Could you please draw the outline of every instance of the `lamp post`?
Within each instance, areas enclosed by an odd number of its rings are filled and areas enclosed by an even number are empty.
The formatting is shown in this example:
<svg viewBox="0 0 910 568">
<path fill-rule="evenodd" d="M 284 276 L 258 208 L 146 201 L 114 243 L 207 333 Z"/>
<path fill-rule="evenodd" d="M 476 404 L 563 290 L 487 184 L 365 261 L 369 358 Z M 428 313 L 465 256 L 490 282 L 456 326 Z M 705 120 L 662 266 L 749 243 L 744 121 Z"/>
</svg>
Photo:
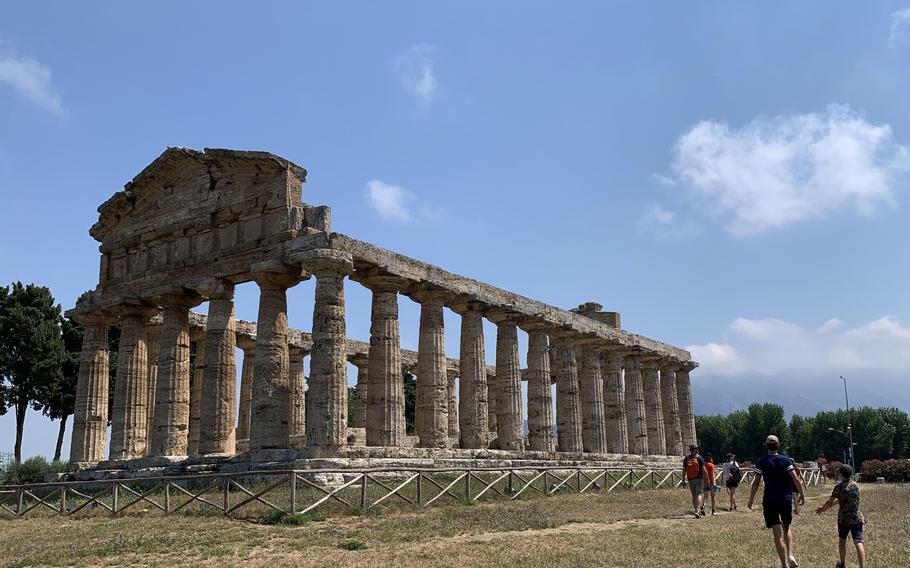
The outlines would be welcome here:
<svg viewBox="0 0 910 568">
<path fill-rule="evenodd" d="M 849 401 L 847 385 L 847 381 L 844 376 L 840 376 L 840 380 L 844 383 L 845 401 L 848 414 L 848 420 L 847 433 L 849 444 L 849 451 L 850 465 L 855 469 L 854 446 L 852 432 L 852 411 L 849 404 Z"/>
</svg>

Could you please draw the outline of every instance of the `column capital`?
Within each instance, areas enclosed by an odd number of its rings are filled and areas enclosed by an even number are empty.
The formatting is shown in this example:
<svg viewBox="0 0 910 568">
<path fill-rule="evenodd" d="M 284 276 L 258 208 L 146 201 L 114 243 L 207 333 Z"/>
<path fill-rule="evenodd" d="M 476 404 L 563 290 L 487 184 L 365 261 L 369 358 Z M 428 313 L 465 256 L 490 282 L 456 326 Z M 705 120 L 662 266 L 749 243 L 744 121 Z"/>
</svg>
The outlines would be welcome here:
<svg viewBox="0 0 910 568">
<path fill-rule="evenodd" d="M 640 357 L 642 367 L 647 369 L 651 369 L 655 370 L 659 369 L 662 358 L 661 356 L 652 354 L 642 354 Z"/>
<path fill-rule="evenodd" d="M 304 268 L 317 276 L 327 273 L 339 273 L 345 276 L 350 275 L 354 269 L 352 256 L 348 253 L 331 249 L 309 249 L 296 254 L 292 256 L 294 262 L 300 263 Z"/>
<path fill-rule="evenodd" d="M 436 286 L 428 285 L 419 285 L 407 295 L 420 304 L 431 306 L 444 306 L 453 294 L 447 290 Z"/>
<path fill-rule="evenodd" d="M 447 366 L 446 370 L 447 378 L 451 381 L 458 377 L 459 373 L 458 369 L 454 369 Z"/>
<path fill-rule="evenodd" d="M 125 303 L 115 306 L 113 310 L 119 317 L 136 316 L 152 317 L 159 313 L 158 307 L 148 300 L 135 298 L 127 300 Z"/>
<path fill-rule="evenodd" d="M 191 288 L 206 299 L 213 300 L 233 300 L 235 284 L 225 279 L 208 277 L 198 280 L 190 285 Z"/>
<path fill-rule="evenodd" d="M 301 347 L 295 345 L 289 344 L 288 349 L 289 355 L 300 356 L 305 356 L 309 353 Z"/>
<path fill-rule="evenodd" d="M 459 295 L 450 299 L 448 305 L 451 310 L 463 316 L 468 312 L 484 314 L 491 306 L 472 297 L 464 295 Z"/>
<path fill-rule="evenodd" d="M 685 361 L 678 365 L 677 371 L 690 372 L 699 366 L 698 362 L 692 361 Z"/>
<path fill-rule="evenodd" d="M 298 266 L 291 265 L 277 261 L 269 260 L 251 265 L 251 272 L 256 282 L 261 288 L 284 289 L 290 288 L 299 282 L 309 278 L 310 274 L 303 270 Z"/>
<path fill-rule="evenodd" d="M 153 301 L 157 304 L 163 307 L 184 307 L 187 309 L 197 306 L 203 302 L 204 298 L 194 290 L 180 286 L 170 286 L 156 291 Z"/>
<path fill-rule="evenodd" d="M 248 351 L 254 351 L 256 346 L 256 336 L 247 336 L 238 334 L 236 337 L 236 345 L 246 353 Z"/>
<path fill-rule="evenodd" d="M 114 314 L 104 311 L 93 312 L 79 313 L 71 315 L 72 319 L 84 326 L 109 326 L 117 322 L 118 317 Z"/>
<path fill-rule="evenodd" d="M 518 325 L 522 330 L 528 333 L 540 333 L 538 332 L 548 333 L 553 327 L 552 325 L 545 322 L 528 317 L 524 317 L 519 321 Z"/>
<path fill-rule="evenodd" d="M 507 308 L 497 306 L 493 306 L 487 310 L 485 317 L 494 324 L 501 325 L 518 326 L 523 318 L 522 315 L 515 312 Z"/>
<path fill-rule="evenodd" d="M 369 357 L 368 353 L 357 353 L 352 355 L 348 358 L 351 363 L 360 369 L 362 367 L 368 367 L 369 361 Z"/>
</svg>

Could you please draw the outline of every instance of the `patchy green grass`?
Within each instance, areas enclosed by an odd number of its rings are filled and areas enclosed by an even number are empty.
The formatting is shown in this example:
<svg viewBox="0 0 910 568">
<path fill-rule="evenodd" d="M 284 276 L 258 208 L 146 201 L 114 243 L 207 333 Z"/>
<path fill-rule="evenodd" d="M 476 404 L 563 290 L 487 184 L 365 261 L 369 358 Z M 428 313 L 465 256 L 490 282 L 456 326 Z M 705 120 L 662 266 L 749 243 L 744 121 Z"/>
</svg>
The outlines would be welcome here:
<svg viewBox="0 0 910 568">
<path fill-rule="evenodd" d="M 601 494 L 563 495 L 466 505 L 454 502 L 424 509 L 409 506 L 379 514 L 370 511 L 358 516 L 301 519 L 303 526 L 277 518 L 269 525 L 261 517 L 255 520 L 233 520 L 218 516 L 162 515 L 137 511 L 119 518 L 98 516 L 81 518 L 38 517 L 0 520 L 0 566 L 170 566 L 174 565 L 291 566 L 454 566 L 479 567 L 520 565 L 524 568 L 589 566 L 674 568 L 695 563 L 710 565 L 773 566 L 774 555 L 770 532 L 764 529 L 760 511 L 729 513 L 697 520 L 686 518 L 688 491 L 652 490 Z M 866 532 L 870 567 L 906 568 L 910 539 L 910 486 L 863 486 L 863 507 L 869 522 Z M 797 555 L 804 567 L 832 566 L 836 557 L 835 511 L 819 518 L 811 511 L 827 497 L 831 485 L 811 489 L 809 503 L 794 523 Z"/>
</svg>

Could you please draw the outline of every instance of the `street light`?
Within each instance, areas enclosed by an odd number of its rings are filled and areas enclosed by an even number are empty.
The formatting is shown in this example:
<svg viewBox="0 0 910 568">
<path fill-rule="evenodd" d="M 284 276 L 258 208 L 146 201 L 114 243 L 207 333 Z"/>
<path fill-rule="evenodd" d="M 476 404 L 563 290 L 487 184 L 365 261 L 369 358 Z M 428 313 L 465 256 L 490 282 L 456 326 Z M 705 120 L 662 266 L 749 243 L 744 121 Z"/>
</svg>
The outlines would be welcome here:
<svg viewBox="0 0 910 568">
<path fill-rule="evenodd" d="M 848 419 L 847 434 L 849 441 L 849 450 L 850 464 L 854 471 L 856 470 L 854 455 L 854 446 L 852 434 L 852 411 L 850 407 L 847 386 L 847 380 L 842 376 L 839 378 L 844 382 L 845 401 L 848 414 Z"/>
</svg>

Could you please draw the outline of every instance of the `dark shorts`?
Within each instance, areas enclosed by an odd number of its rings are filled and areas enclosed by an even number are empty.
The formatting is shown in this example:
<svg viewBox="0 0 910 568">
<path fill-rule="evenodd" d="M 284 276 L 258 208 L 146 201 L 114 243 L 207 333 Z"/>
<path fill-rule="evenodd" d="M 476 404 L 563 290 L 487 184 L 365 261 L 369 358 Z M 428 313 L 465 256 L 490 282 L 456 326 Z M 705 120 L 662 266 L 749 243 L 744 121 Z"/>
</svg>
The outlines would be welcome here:
<svg viewBox="0 0 910 568">
<path fill-rule="evenodd" d="M 727 488 L 736 488 L 739 486 L 739 482 L 735 481 L 731 478 L 732 479 L 727 480 L 725 484 Z"/>
<path fill-rule="evenodd" d="M 763 504 L 763 511 L 764 519 L 767 528 L 771 528 L 776 525 L 788 525 L 792 524 L 793 513 L 792 512 L 792 503 L 788 503 L 782 504 Z"/>
<path fill-rule="evenodd" d="M 863 532 L 863 524 L 858 524 L 850 525 L 838 524 L 838 528 L 839 538 L 842 540 L 846 540 L 847 536 L 852 534 L 853 542 L 862 543 L 864 535 Z"/>
</svg>

